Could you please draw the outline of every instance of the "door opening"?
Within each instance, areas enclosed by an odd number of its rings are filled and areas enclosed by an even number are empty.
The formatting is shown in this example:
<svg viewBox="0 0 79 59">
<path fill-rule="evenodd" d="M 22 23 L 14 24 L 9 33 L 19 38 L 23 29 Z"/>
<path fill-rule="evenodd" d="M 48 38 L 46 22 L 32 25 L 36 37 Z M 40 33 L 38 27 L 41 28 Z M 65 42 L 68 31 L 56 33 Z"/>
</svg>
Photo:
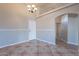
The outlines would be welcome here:
<svg viewBox="0 0 79 59">
<path fill-rule="evenodd" d="M 67 34 L 68 30 L 67 32 L 68 28 L 68 22 L 67 15 L 61 15 L 63 16 L 58 16 L 56 19 L 56 44 L 60 44 L 67 43 Z"/>
</svg>

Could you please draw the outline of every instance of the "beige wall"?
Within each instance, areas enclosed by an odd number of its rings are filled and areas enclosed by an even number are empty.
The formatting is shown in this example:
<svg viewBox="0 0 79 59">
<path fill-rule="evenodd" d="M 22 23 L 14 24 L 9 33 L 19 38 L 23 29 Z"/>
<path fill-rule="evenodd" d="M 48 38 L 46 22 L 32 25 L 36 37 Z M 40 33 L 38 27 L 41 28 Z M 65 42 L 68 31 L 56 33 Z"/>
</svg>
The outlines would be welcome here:
<svg viewBox="0 0 79 59">
<path fill-rule="evenodd" d="M 21 5 L 15 5 L 17 4 L 12 5 L 8 4 L 0 4 L 0 48 L 3 47 L 7 46 L 8 45 L 17 43 L 22 42 L 24 42 L 28 40 L 28 20 L 26 16 L 22 14 L 25 14 L 22 12 L 26 12 L 25 11 L 21 9 L 21 11 L 19 7 L 21 7 Z M 19 8 L 19 9 L 18 10 L 18 8 Z"/>
</svg>

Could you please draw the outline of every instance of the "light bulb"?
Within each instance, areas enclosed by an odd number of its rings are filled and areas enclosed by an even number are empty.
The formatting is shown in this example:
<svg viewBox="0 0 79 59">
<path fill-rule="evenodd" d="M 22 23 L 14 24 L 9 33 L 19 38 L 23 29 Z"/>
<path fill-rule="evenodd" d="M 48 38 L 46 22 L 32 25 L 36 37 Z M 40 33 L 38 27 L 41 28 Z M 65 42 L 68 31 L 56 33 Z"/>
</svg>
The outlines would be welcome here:
<svg viewBox="0 0 79 59">
<path fill-rule="evenodd" d="M 34 8 L 34 10 L 37 10 L 37 8 Z"/>
<path fill-rule="evenodd" d="M 32 6 L 28 5 L 26 6 L 29 8 Z"/>
<path fill-rule="evenodd" d="M 35 5 L 32 5 L 32 7 L 35 7 Z"/>
</svg>

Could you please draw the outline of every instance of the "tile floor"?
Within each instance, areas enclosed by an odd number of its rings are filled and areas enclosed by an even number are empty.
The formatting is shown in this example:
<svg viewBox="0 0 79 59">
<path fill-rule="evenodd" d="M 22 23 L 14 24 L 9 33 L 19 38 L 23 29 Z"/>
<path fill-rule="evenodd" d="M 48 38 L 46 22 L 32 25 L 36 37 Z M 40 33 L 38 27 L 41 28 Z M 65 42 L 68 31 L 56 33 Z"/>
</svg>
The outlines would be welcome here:
<svg viewBox="0 0 79 59">
<path fill-rule="evenodd" d="M 31 41 L 19 44 L 11 46 L 10 46 L 3 48 L 0 49 L 0 56 L 78 56 L 78 48 L 76 46 L 72 45 L 65 45 L 63 42 L 61 45 L 61 42 L 56 45 L 52 45 L 44 42 L 43 41 L 35 40 L 31 40 Z"/>
</svg>

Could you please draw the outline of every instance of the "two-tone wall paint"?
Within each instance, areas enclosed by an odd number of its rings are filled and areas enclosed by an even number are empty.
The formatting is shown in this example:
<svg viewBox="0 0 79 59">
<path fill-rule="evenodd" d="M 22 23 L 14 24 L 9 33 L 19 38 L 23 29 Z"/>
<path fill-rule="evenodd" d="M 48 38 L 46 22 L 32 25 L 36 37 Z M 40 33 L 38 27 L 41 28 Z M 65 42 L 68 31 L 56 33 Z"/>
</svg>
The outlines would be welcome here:
<svg viewBox="0 0 79 59">
<path fill-rule="evenodd" d="M 41 40 L 46 41 L 55 45 L 55 20 L 51 18 L 54 17 L 50 14 L 51 15 L 47 15 L 40 18 L 36 20 L 36 24 L 37 26 L 36 25 L 37 30 L 36 34 L 37 32 L 37 39 Z"/>
<path fill-rule="evenodd" d="M 58 16 L 65 14 L 71 14 L 72 13 L 79 14 L 79 4 L 74 4 L 76 5 L 73 5 L 69 7 L 64 8 L 56 11 L 52 13 L 52 12 L 45 15 L 41 16 L 38 18 L 36 24 L 37 22 L 37 38 L 41 38 L 39 39 L 50 42 L 53 44 L 57 44 L 55 43 L 56 41 L 56 26 L 55 21 Z M 75 36 L 73 36 L 74 39 L 71 39 L 69 35 L 68 39 L 69 37 L 68 42 L 72 41 L 74 43 L 72 44 L 78 45 L 78 41 L 77 37 L 78 39 L 78 35 L 76 32 Z M 75 26 L 79 27 L 78 24 L 76 25 Z M 41 30 L 41 31 L 38 30 L 42 29 Z M 74 31 L 73 35 L 75 33 Z M 77 22 L 79 19 L 76 21 Z M 45 31 L 48 30 L 50 31 Z M 71 44 L 73 43 L 68 43 Z M 70 36 L 72 37 L 72 35 Z M 74 19 L 74 21 L 75 21 L 75 20 Z M 78 28 L 76 28 L 76 29 L 77 29 Z M 70 33 L 71 33 L 71 32 L 70 31 Z M 76 37 L 76 35 L 77 35 L 77 36 Z M 75 40 L 75 41 L 74 42 L 74 40 Z M 75 28 L 75 27 L 74 27 L 74 28 Z"/>
<path fill-rule="evenodd" d="M 2 11 L 0 8 L 0 47 L 4 47 L 9 45 L 21 42 L 24 42 L 28 40 L 28 21 L 26 17 L 22 16 L 17 13 L 13 11 L 9 10 L 5 9 L 7 10 L 3 9 Z"/>
<path fill-rule="evenodd" d="M 20 42 L 26 42 L 29 38 L 28 39 L 29 35 L 28 22 L 28 21 L 27 17 L 24 12 L 23 14 L 22 12 L 26 11 L 24 10 L 26 9 L 22 10 L 18 10 L 17 12 L 10 10 L 10 8 L 7 10 L 3 10 L 5 9 L 1 10 L 0 8 L 0 47 L 6 46 L 9 45 Z M 56 43 L 55 44 L 56 38 L 56 26 L 55 21 L 56 17 L 58 17 L 60 15 L 70 13 L 75 13 L 79 14 L 79 4 L 75 4 L 75 5 L 61 9 L 52 13 L 50 13 L 41 17 L 40 16 L 37 20 L 36 18 L 36 38 L 41 40 L 46 41 L 55 45 Z M 12 8 L 17 9 L 17 6 L 16 8 L 14 7 Z M 21 12 L 22 14 L 20 14 Z"/>
</svg>

